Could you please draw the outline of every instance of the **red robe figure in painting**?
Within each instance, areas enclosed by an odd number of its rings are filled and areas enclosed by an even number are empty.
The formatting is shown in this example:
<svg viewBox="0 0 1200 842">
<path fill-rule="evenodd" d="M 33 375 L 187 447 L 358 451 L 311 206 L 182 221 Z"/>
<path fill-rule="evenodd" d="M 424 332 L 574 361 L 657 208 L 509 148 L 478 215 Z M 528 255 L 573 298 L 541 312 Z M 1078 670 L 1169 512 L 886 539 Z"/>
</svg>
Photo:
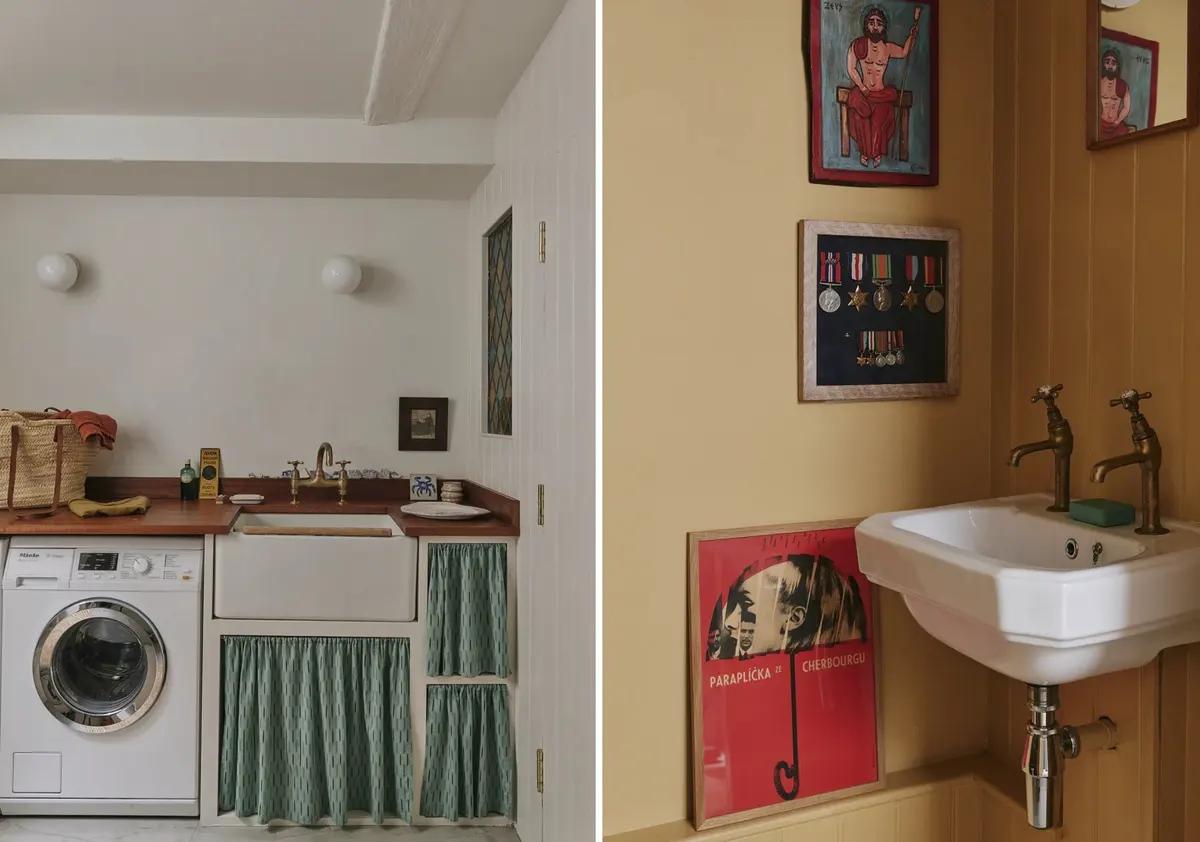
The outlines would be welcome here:
<svg viewBox="0 0 1200 842">
<path fill-rule="evenodd" d="M 847 69 L 854 86 L 848 97 L 848 132 L 858 146 L 860 163 L 864 166 L 878 167 L 887 151 L 895 134 L 895 109 L 901 94 L 896 88 L 885 84 L 886 71 L 891 58 L 907 58 L 919 28 L 914 21 L 904 45 L 886 41 L 888 24 L 886 14 L 881 8 L 873 7 L 867 11 L 863 21 L 863 35 L 852 41 L 847 54 Z"/>
<path fill-rule="evenodd" d="M 1120 75 L 1120 56 L 1116 50 L 1109 48 L 1103 53 L 1099 89 L 1100 106 L 1099 135 L 1103 140 L 1128 134 L 1132 128 L 1125 122 L 1131 110 L 1131 95 L 1129 86 Z"/>
</svg>

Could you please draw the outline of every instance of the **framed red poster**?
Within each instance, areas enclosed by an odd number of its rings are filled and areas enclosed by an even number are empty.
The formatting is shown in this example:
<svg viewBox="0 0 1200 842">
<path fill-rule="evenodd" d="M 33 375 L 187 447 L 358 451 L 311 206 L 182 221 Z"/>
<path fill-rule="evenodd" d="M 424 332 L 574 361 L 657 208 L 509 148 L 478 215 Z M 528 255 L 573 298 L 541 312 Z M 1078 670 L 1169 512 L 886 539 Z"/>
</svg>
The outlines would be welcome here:
<svg viewBox="0 0 1200 842">
<path fill-rule="evenodd" d="M 882 729 L 879 716 L 879 636 L 874 593 L 858 566 L 854 529 L 858 520 L 689 533 L 689 645 L 693 772 L 693 824 L 700 830 L 883 787 Z"/>
</svg>

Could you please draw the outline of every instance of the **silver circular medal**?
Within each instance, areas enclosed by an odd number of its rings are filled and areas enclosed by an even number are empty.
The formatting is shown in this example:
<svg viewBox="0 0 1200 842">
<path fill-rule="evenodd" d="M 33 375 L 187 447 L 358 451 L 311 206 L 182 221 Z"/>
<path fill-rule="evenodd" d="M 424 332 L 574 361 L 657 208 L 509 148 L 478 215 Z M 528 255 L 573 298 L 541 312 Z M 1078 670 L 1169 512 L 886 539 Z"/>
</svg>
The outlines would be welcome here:
<svg viewBox="0 0 1200 842">
<path fill-rule="evenodd" d="M 886 356 L 886 364 L 889 366 L 893 366 L 897 364 L 897 355 L 893 352 L 889 352 Z"/>
<path fill-rule="evenodd" d="M 945 303 L 943 295 L 938 289 L 934 288 L 928 292 L 925 298 L 925 304 L 928 311 L 933 314 L 937 314 L 941 312 Z"/>
<path fill-rule="evenodd" d="M 883 312 L 889 310 L 892 304 L 892 296 L 889 290 L 883 286 L 879 286 L 873 296 L 874 305 L 878 311 Z"/>
<path fill-rule="evenodd" d="M 882 368 L 886 366 L 887 364 L 886 356 L 883 354 L 878 354 L 875 358 L 874 362 L 876 366 Z"/>
<path fill-rule="evenodd" d="M 829 313 L 835 313 L 840 307 L 842 302 L 839 293 L 834 289 L 827 287 L 820 294 L 818 298 L 818 304 L 822 311 Z"/>
<path fill-rule="evenodd" d="M 895 350 L 896 365 L 903 364 L 904 360 L 904 354 L 903 350 Z"/>
</svg>

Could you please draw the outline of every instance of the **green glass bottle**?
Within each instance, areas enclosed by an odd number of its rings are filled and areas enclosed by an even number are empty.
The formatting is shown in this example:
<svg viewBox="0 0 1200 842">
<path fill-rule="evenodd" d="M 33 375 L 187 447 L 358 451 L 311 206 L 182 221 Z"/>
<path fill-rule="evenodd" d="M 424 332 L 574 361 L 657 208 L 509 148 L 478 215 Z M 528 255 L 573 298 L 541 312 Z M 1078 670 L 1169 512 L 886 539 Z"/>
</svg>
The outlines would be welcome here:
<svg viewBox="0 0 1200 842">
<path fill-rule="evenodd" d="M 180 490 L 181 500 L 197 500 L 199 492 L 199 479 L 197 474 L 192 465 L 191 460 L 187 460 L 184 467 L 180 473 Z"/>
</svg>

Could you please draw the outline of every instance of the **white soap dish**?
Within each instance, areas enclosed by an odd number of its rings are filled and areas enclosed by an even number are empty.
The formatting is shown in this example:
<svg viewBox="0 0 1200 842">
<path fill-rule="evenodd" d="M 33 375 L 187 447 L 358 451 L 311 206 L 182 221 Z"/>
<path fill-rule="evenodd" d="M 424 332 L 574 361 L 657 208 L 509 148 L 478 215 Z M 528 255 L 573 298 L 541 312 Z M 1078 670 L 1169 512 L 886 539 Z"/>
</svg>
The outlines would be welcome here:
<svg viewBox="0 0 1200 842">
<path fill-rule="evenodd" d="M 228 498 L 231 503 L 239 505 L 249 505 L 262 503 L 266 498 L 262 495 L 258 494 L 235 494 Z"/>
</svg>

